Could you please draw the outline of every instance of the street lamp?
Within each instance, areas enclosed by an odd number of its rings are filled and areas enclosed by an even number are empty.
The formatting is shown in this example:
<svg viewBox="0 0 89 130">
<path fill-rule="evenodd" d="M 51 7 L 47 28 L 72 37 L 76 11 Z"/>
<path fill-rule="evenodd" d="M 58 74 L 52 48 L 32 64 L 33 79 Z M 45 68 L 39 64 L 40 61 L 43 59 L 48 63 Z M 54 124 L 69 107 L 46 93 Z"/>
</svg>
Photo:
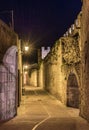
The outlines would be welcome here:
<svg viewBox="0 0 89 130">
<path fill-rule="evenodd" d="M 28 67 L 28 65 L 24 65 L 24 69 L 27 69 Z"/>
<path fill-rule="evenodd" d="M 26 45 L 24 48 L 27 53 L 29 49 L 29 46 Z"/>
<path fill-rule="evenodd" d="M 22 97 L 22 96 L 24 93 L 24 86 L 23 85 L 24 81 L 23 83 L 24 79 L 24 69 L 27 69 L 27 64 L 23 70 L 23 64 L 22 59 L 23 55 L 24 55 L 28 52 L 29 48 L 29 47 L 26 42 L 24 46 L 22 45 L 23 41 L 19 40 L 18 41 L 18 58 L 19 64 L 18 62 L 19 76 L 19 80 L 20 78 L 19 85 L 19 89 L 20 93 L 19 91 L 20 102 Z"/>
<path fill-rule="evenodd" d="M 22 47 L 21 52 L 22 55 L 27 54 L 29 50 L 29 46 L 26 45 Z"/>
</svg>

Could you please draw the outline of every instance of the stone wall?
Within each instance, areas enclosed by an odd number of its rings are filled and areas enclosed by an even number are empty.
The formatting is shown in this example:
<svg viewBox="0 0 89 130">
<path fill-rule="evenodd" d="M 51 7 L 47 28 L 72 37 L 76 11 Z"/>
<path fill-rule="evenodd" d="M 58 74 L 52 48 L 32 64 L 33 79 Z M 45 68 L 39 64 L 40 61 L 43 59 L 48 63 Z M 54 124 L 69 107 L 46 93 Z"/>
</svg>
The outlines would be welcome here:
<svg viewBox="0 0 89 130">
<path fill-rule="evenodd" d="M 37 69 L 32 69 L 29 81 L 30 85 L 33 86 L 37 87 Z"/>
<path fill-rule="evenodd" d="M 74 73 L 76 76 L 78 81 L 78 85 L 80 85 L 80 65 L 81 67 L 80 60 L 81 62 L 80 53 L 79 44 L 78 40 L 75 39 L 77 38 L 73 38 L 69 36 L 70 37 L 62 37 L 56 42 L 51 50 L 51 51 L 44 60 L 43 62 L 44 70 L 43 75 L 44 79 L 43 83 L 44 81 L 44 88 L 49 92 L 56 96 L 62 103 L 67 104 L 67 86 L 68 78 L 70 74 L 70 73 Z"/>
<path fill-rule="evenodd" d="M 80 95 L 81 91 L 80 89 L 81 83 L 81 70 L 80 72 L 81 66 L 81 40 L 80 36 L 81 36 L 80 32 L 81 20 L 81 12 L 80 12 L 77 18 L 74 23 L 68 30 L 64 35 L 65 36 L 61 37 L 58 41 L 57 40 L 51 50 L 46 57 L 45 57 L 43 61 L 38 64 L 40 64 L 39 71 L 38 79 L 40 82 L 40 86 L 42 85 L 44 88 L 45 89 L 56 97 L 63 103 L 64 103 L 66 106 L 68 102 L 68 98 L 71 98 L 71 101 L 75 101 L 77 99 L 73 99 L 73 97 L 78 97 L 78 100 L 75 102 L 78 102 L 79 104 L 74 106 L 77 107 L 80 105 Z M 72 73 L 74 74 L 78 84 L 78 88 L 77 89 L 75 88 L 71 89 L 71 90 L 68 95 L 68 85 L 69 81 L 68 81 L 70 73 Z M 74 95 L 73 96 L 73 91 L 76 94 Z M 72 103 L 72 105 L 76 104 L 77 103 Z M 77 96 L 78 92 L 80 94 Z M 76 86 L 74 85 L 72 84 L 72 86 Z M 74 91 L 78 90 L 77 91 L 77 92 Z M 72 94 L 72 98 L 71 96 Z"/>
<path fill-rule="evenodd" d="M 43 73 L 42 77 L 43 83 L 43 87 L 49 92 L 54 95 L 62 102 L 66 105 L 79 108 L 80 112 L 80 115 L 89 121 L 89 1 L 87 0 L 82 0 L 83 4 L 82 9 L 74 23 L 60 39 L 55 43 L 50 52 L 45 58 L 43 61 L 42 66 L 41 64 L 39 70 L 39 74 L 41 72 Z"/>
<path fill-rule="evenodd" d="M 44 64 L 43 62 L 44 66 L 44 86 L 46 90 L 54 95 L 63 102 L 65 102 L 64 96 L 65 98 L 65 93 L 64 89 L 65 89 L 63 85 L 61 87 L 61 76 L 62 78 L 61 71 L 61 61 L 62 63 L 61 59 L 62 61 L 61 52 L 61 42 L 59 39 L 55 44 L 51 51 L 48 55 L 44 60 Z"/>
<path fill-rule="evenodd" d="M 82 83 L 81 90 L 82 90 L 81 97 L 81 107 L 80 112 L 81 116 L 82 116 L 89 121 L 89 1 L 87 0 L 83 0 L 82 15 L 82 24 L 81 28 L 82 26 L 81 32 L 81 36 L 82 52 L 82 66 L 81 70 L 82 72 L 82 76 L 81 85 Z"/>
<path fill-rule="evenodd" d="M 43 74 L 44 71 L 43 60 L 41 60 L 39 65 L 39 69 L 37 69 L 38 74 L 37 77 L 37 86 L 40 87 L 44 88 L 44 72 Z"/>
</svg>

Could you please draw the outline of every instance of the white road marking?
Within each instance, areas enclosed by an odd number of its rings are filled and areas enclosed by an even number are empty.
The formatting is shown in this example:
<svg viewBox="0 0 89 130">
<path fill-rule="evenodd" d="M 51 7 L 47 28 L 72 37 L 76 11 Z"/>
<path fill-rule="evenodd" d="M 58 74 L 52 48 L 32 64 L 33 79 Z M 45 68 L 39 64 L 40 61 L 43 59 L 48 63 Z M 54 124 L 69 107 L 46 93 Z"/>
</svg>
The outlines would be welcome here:
<svg viewBox="0 0 89 130">
<path fill-rule="evenodd" d="M 47 120 L 51 117 L 51 116 L 46 107 L 44 107 L 46 106 L 42 104 L 42 102 L 39 103 L 43 106 L 43 107 L 48 115 L 48 117 L 44 119 L 34 126 L 32 130 L 36 130 L 37 126 L 38 127 Z"/>
</svg>

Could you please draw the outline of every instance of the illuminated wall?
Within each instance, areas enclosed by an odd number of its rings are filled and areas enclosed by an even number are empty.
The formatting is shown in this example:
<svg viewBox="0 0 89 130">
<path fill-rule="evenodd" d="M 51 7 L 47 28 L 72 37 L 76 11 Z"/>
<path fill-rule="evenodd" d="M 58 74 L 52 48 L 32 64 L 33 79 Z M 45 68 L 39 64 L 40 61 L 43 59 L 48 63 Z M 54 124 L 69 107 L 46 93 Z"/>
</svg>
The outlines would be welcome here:
<svg viewBox="0 0 89 130">
<path fill-rule="evenodd" d="M 39 63 L 40 68 L 39 69 L 39 83 L 40 85 L 43 79 L 43 83 L 42 86 L 48 91 L 52 94 L 56 96 L 60 101 L 66 105 L 67 105 L 67 101 L 68 97 L 67 92 L 68 76 L 69 78 L 70 73 L 74 73 L 75 76 L 77 80 L 79 88 L 79 90 L 81 90 L 81 71 L 81 44 L 80 31 L 81 11 L 78 16 L 73 25 L 71 28 L 69 28 L 68 32 L 65 33 L 65 35 L 55 42 L 54 46 L 52 47 L 50 51 L 47 55 L 42 62 Z M 71 96 L 72 92 L 71 94 L 68 96 Z M 76 90 L 71 89 L 74 91 Z M 82 92 L 79 92 L 79 93 L 80 94 Z M 79 97 L 81 96 L 79 95 L 78 95 Z M 40 80 L 41 78 L 41 82 Z"/>
<path fill-rule="evenodd" d="M 29 82 L 31 86 L 33 86 L 37 87 L 37 69 L 32 69 L 30 78 L 29 81 L 31 82 Z"/>
<path fill-rule="evenodd" d="M 44 88 L 51 93 L 57 97 L 60 101 L 66 105 L 67 103 L 67 88 L 68 78 L 71 72 L 72 72 L 78 77 L 77 79 L 80 86 L 80 61 L 81 61 L 80 57 L 79 42 L 71 37 L 63 37 L 59 39 L 53 47 L 50 52 L 45 58 L 43 62 L 44 71 L 43 72 L 43 76 Z"/>
<path fill-rule="evenodd" d="M 65 102 L 63 98 L 61 97 L 65 97 L 64 94 L 65 96 L 65 91 L 64 93 L 62 88 L 65 86 L 61 86 L 61 74 L 60 76 L 61 70 L 61 61 L 62 63 L 61 59 L 62 61 L 61 56 L 61 46 L 60 42 L 62 41 L 58 40 L 51 50 L 49 54 L 45 58 L 43 62 L 44 66 L 43 64 L 44 68 L 44 73 L 43 71 L 44 75 L 44 88 L 48 91 L 54 95 L 63 102 Z"/>
<path fill-rule="evenodd" d="M 44 66 L 43 61 L 41 61 L 39 67 L 40 68 L 36 71 L 38 71 L 37 78 L 37 86 L 40 87 L 44 88 L 44 79 L 45 81 L 44 76 Z"/>
<path fill-rule="evenodd" d="M 80 109 L 80 115 L 89 121 L 89 1 L 87 0 L 83 0 L 82 14 L 82 18 L 81 23 L 82 21 L 81 31 L 81 35 L 82 51 L 82 63 L 81 61 L 82 65 L 81 71 L 82 73 L 82 78 L 81 83 L 82 85 L 81 90 L 82 88 L 81 100 L 82 98 L 81 102 L 81 106 L 82 106 Z"/>
</svg>

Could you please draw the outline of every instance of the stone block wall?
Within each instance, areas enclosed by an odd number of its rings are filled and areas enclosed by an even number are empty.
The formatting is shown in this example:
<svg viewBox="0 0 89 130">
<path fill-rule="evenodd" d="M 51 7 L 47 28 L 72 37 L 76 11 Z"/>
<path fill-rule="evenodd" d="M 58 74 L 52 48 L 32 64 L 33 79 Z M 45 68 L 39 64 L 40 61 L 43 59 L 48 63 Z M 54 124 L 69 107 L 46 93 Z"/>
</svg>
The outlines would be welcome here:
<svg viewBox="0 0 89 130">
<path fill-rule="evenodd" d="M 81 86 L 82 84 L 81 89 L 82 90 L 81 97 L 81 102 L 80 115 L 89 121 L 89 1 L 87 0 L 83 0 L 82 14 L 82 18 L 81 23 L 82 21 L 81 32 L 81 36 L 82 52 L 82 62 L 81 75 L 82 73 L 81 78 L 82 76 L 81 82 Z"/>
</svg>

